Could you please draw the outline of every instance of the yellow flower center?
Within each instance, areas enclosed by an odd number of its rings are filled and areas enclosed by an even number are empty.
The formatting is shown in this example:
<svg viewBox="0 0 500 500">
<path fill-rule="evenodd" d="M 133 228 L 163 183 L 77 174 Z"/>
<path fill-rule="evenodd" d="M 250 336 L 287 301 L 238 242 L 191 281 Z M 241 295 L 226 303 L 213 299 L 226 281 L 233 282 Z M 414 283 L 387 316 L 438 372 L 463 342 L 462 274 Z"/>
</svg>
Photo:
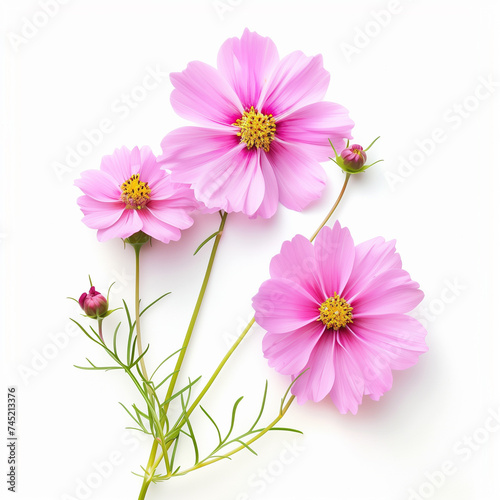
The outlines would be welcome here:
<svg viewBox="0 0 500 500">
<path fill-rule="evenodd" d="M 121 186 L 122 193 L 121 196 L 121 200 L 126 204 L 126 208 L 140 210 L 146 206 L 150 198 L 151 190 L 147 182 L 140 181 L 139 174 L 134 174 L 126 181 Z"/>
<path fill-rule="evenodd" d="M 334 297 L 331 297 L 321 304 L 319 308 L 320 314 L 319 322 L 320 319 L 328 329 L 338 330 L 353 322 L 352 317 L 352 311 L 353 309 L 346 300 L 334 293 Z"/>
<path fill-rule="evenodd" d="M 252 106 L 249 111 L 245 111 L 240 119 L 239 119 L 232 125 L 239 127 L 240 131 L 236 134 L 241 138 L 241 142 L 246 143 L 247 149 L 251 149 L 252 147 L 261 148 L 266 152 L 269 151 L 271 142 L 274 140 L 276 131 L 276 124 L 272 114 L 265 115 L 255 110 L 253 106 Z"/>
</svg>

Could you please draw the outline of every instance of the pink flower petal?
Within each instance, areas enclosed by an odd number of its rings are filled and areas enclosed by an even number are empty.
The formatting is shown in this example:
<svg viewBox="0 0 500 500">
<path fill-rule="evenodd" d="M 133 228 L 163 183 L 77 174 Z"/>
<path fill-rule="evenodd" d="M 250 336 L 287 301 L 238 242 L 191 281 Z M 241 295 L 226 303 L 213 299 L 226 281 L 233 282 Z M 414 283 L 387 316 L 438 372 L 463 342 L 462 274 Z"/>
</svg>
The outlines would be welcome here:
<svg viewBox="0 0 500 500">
<path fill-rule="evenodd" d="M 184 207 L 175 208 L 169 198 L 165 200 L 151 200 L 147 206 L 147 210 L 157 219 L 165 223 L 176 227 L 180 229 L 186 229 L 192 226 L 194 220 L 189 216 Z"/>
<path fill-rule="evenodd" d="M 98 201 L 86 195 L 85 195 L 78 198 L 77 202 L 85 216 L 82 220 L 89 228 L 96 229 L 105 228 L 110 226 L 117 222 L 125 208 L 125 204 L 122 202 L 104 202 Z"/>
<path fill-rule="evenodd" d="M 101 171 L 105 172 L 111 176 L 114 180 L 114 183 L 119 186 L 131 177 L 132 173 L 130 159 L 131 152 L 127 147 L 123 146 L 122 148 L 116 149 L 112 155 L 106 155 L 102 158 L 100 167 Z"/>
<path fill-rule="evenodd" d="M 102 228 L 98 229 L 97 236 L 98 241 L 106 241 L 115 237 L 122 238 L 126 238 L 141 230 L 143 226 L 141 219 L 138 214 L 138 211 L 133 209 L 125 209 L 116 223 L 106 228 Z"/>
<path fill-rule="evenodd" d="M 342 414 L 346 414 L 350 410 L 353 414 L 357 414 L 358 406 L 362 400 L 364 389 L 364 380 L 363 375 L 356 361 L 347 348 L 343 336 L 337 335 L 337 340 L 334 353 L 335 380 L 330 395 L 332 400 Z"/>
<path fill-rule="evenodd" d="M 342 343 L 356 361 L 362 372 L 362 377 L 364 381 L 364 394 L 369 395 L 372 399 L 377 400 L 387 391 L 391 389 L 393 380 L 391 368 L 389 365 L 387 353 L 371 343 L 356 335 L 355 331 L 348 326 L 345 331 L 341 334 Z"/>
<path fill-rule="evenodd" d="M 353 309 L 353 318 L 358 318 L 362 316 L 379 314 L 406 313 L 415 308 L 421 301 L 424 295 L 422 291 L 418 289 L 418 283 L 412 281 L 409 275 L 406 271 L 399 269 L 389 269 L 375 277 L 364 290 L 349 302 Z"/>
<path fill-rule="evenodd" d="M 311 158 L 298 146 L 280 141 L 279 139 L 275 139 L 271 145 L 270 152 L 265 154 L 275 174 L 279 190 L 279 201 L 286 207 L 293 210 L 300 211 L 304 209 L 310 202 L 319 198 L 326 183 L 326 175 L 320 164 L 315 160 Z"/>
<path fill-rule="evenodd" d="M 277 121 L 284 115 L 309 104 L 322 100 L 326 93 L 331 75 L 323 67 L 322 56 L 308 57 L 300 51 L 296 51 L 283 58 L 278 65 L 262 93 L 258 108 L 263 114 L 272 114 Z"/>
<path fill-rule="evenodd" d="M 325 331 L 314 347 L 307 363 L 307 369 L 292 386 L 291 391 L 297 398 L 298 404 L 303 404 L 308 400 L 312 400 L 316 402 L 321 401 L 331 390 L 336 378 L 337 367 L 334 364 L 334 351 L 339 347 L 335 345 L 335 333 L 330 331 Z M 295 373 L 296 378 L 300 373 Z"/>
<path fill-rule="evenodd" d="M 312 322 L 292 332 L 286 333 L 268 333 L 264 336 L 263 343 L 263 349 L 264 355 L 269 361 L 269 365 L 274 368 L 280 373 L 287 375 L 291 375 L 299 373 L 305 368 L 313 349 L 324 330 L 324 325 L 319 322 Z"/>
<path fill-rule="evenodd" d="M 265 154 L 260 154 L 260 163 L 265 187 L 264 188 L 264 197 L 260 206 L 253 216 L 259 216 L 265 218 L 270 218 L 276 213 L 279 202 L 279 189 L 276 176 Z"/>
<path fill-rule="evenodd" d="M 148 183 L 150 187 L 165 176 L 165 172 L 159 168 L 158 169 L 157 160 L 151 149 L 147 146 L 145 146 L 140 149 L 140 153 L 139 168 L 135 171 L 138 172 L 140 176 L 140 181 Z"/>
<path fill-rule="evenodd" d="M 324 296 L 324 300 L 337 294 L 343 298 L 344 288 L 348 280 L 352 270 L 355 256 L 355 249 L 353 240 L 348 229 L 341 227 L 337 220 L 331 229 L 326 226 L 320 231 L 315 241 L 314 248 L 318 271 L 322 281 Z"/>
<path fill-rule="evenodd" d="M 329 142 L 330 139 L 339 155 L 345 146 L 344 139 L 352 139 L 351 133 L 354 123 L 349 117 L 347 109 L 338 104 L 330 102 L 317 102 L 303 107 L 293 112 L 280 121 L 277 126 L 277 136 L 285 142 L 303 144 L 316 161 L 322 162 L 327 161 L 329 157 L 333 157 L 334 153 Z"/>
<path fill-rule="evenodd" d="M 99 201 L 108 202 L 115 202 L 120 200 L 121 192 L 120 186 L 112 176 L 104 171 L 94 170 L 88 170 L 81 173 L 81 177 L 75 180 L 74 184 L 82 190 L 87 195 Z"/>
<path fill-rule="evenodd" d="M 272 40 L 245 29 L 241 39 L 237 38 L 228 39 L 222 46 L 218 53 L 217 65 L 220 72 L 229 83 L 236 93 L 244 108 L 248 109 L 252 106 L 257 106 L 264 83 L 270 79 L 275 67 L 279 62 L 279 58 L 277 48 Z"/>
<path fill-rule="evenodd" d="M 264 282 L 253 299 L 253 306 L 256 312 L 255 318 L 257 323 L 270 333 L 280 333 L 289 332 L 301 328 L 309 323 L 314 322 L 319 318 L 319 306 L 307 292 L 291 281 L 280 279 L 272 279 Z"/>
<path fill-rule="evenodd" d="M 301 235 L 297 235 L 290 241 L 285 241 L 282 245 L 280 253 L 273 257 L 270 264 L 270 272 L 271 278 L 283 278 L 297 283 L 321 304 L 324 300 L 321 283 L 317 275 L 316 261 L 313 244 L 308 239 Z"/>
<path fill-rule="evenodd" d="M 395 240 L 387 242 L 381 237 L 378 237 L 359 244 L 355 248 L 355 258 L 351 275 L 345 289 L 344 294 L 347 301 L 368 286 L 372 279 L 381 273 L 391 268 L 400 269 L 402 265 L 400 256 L 395 250 Z"/>
<path fill-rule="evenodd" d="M 181 232 L 178 227 L 162 221 L 155 216 L 155 213 L 151 212 L 147 207 L 139 212 L 142 223 L 142 228 L 143 232 L 156 239 L 164 243 L 168 243 L 171 241 L 178 241 L 181 236 Z"/>
<path fill-rule="evenodd" d="M 263 202 L 266 187 L 260 163 L 261 150 L 249 150 L 239 147 L 234 149 L 211 165 L 211 169 L 199 178 L 197 183 L 193 185 L 195 197 L 209 208 L 216 207 L 227 212 L 242 212 L 250 216 L 254 215 Z"/>
<path fill-rule="evenodd" d="M 356 336 L 371 344 L 385 353 L 389 364 L 392 369 L 402 370 L 413 366 L 417 361 L 420 354 L 427 352 L 428 348 L 425 343 L 426 331 L 422 325 L 416 319 L 404 314 L 385 314 L 373 316 L 364 316 L 357 319 L 351 327 Z"/>
<path fill-rule="evenodd" d="M 172 171 L 172 178 L 173 182 L 194 183 L 200 174 L 210 169 L 211 164 L 235 148 L 239 150 L 244 147 L 236 135 L 236 127 L 228 127 L 224 129 L 213 129 L 197 127 L 182 127 L 168 134 L 161 142 L 163 154 L 158 157 L 158 162 Z"/>
<path fill-rule="evenodd" d="M 130 153 L 129 161 L 130 165 L 130 169 L 132 174 L 138 174 L 141 168 L 141 154 L 139 149 L 136 145 L 136 147 L 134 147 Z M 141 179 L 142 182 L 146 181 L 143 179 Z"/>
<path fill-rule="evenodd" d="M 215 126 L 220 125 L 225 126 L 230 125 L 242 116 L 244 109 L 238 97 L 229 84 L 216 69 L 202 62 L 196 61 L 188 64 L 187 68 L 182 73 L 171 73 L 170 78 L 175 88 L 171 95 L 171 103 L 176 113 L 182 117 L 200 124 Z"/>
</svg>

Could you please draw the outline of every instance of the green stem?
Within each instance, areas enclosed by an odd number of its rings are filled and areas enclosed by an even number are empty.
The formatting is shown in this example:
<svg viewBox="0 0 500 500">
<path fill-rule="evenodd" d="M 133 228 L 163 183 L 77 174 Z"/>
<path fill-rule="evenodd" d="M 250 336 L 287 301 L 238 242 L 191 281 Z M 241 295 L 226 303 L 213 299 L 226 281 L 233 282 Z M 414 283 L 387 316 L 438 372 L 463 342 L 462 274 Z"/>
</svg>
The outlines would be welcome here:
<svg viewBox="0 0 500 500">
<path fill-rule="evenodd" d="M 341 191 L 337 199 L 332 208 L 327 215 L 323 221 L 310 239 L 312 243 L 320 231 L 327 223 L 339 204 L 345 192 L 351 174 L 347 173 L 346 172 L 346 177 Z"/>
<path fill-rule="evenodd" d="M 213 383 L 228 360 L 233 353 L 242 341 L 255 322 L 255 318 L 252 319 L 229 350 L 221 361 L 211 377 L 196 399 L 191 405 L 184 416 L 176 426 L 179 430 L 185 424 L 196 407 L 197 407 L 201 400 L 208 391 Z M 161 454 L 153 466 L 155 470 L 162 459 Z M 170 441 L 167 445 L 167 450 L 170 446 Z"/>
<path fill-rule="evenodd" d="M 102 342 L 104 343 L 103 333 L 102 328 L 102 324 L 103 320 L 102 319 L 98 319 L 98 332 Z"/>
<path fill-rule="evenodd" d="M 166 401 L 172 396 L 189 343 L 199 314 L 209 280 L 217 251 L 225 225 L 227 217 L 227 213 L 222 213 L 219 231 L 215 239 L 203 281 L 182 346 L 174 369 L 174 373 L 170 382 L 165 398 Z M 160 451 L 160 455 L 159 459 L 155 464 L 156 455 L 159 442 L 154 440 L 146 468 L 146 472 L 140 494 L 139 500 L 145 498 L 146 493 L 153 476 L 154 472 L 161 461 L 165 451 Z M 164 404 L 164 412 L 167 413 L 169 403 Z M 166 450 L 168 450 L 172 442 L 171 440 L 166 446 Z"/>
<path fill-rule="evenodd" d="M 204 278 L 192 316 L 179 355 L 166 395 L 165 400 L 169 399 L 172 395 L 174 391 L 176 382 L 192 335 L 199 313 L 203 301 L 217 251 L 222 235 L 227 217 L 227 213 L 223 213 L 220 224 L 218 233 L 215 239 L 207 267 Z M 165 406 L 165 413 L 168 408 L 168 402 Z"/>
<path fill-rule="evenodd" d="M 136 256 L 135 263 L 135 305 L 136 327 L 137 347 L 139 357 L 143 353 L 141 332 L 140 325 L 140 305 L 139 282 L 140 275 L 139 270 L 139 260 L 141 245 L 134 245 L 135 255 Z M 146 369 L 144 357 L 140 359 L 140 363 L 143 376 L 146 380 L 149 380 Z"/>
</svg>

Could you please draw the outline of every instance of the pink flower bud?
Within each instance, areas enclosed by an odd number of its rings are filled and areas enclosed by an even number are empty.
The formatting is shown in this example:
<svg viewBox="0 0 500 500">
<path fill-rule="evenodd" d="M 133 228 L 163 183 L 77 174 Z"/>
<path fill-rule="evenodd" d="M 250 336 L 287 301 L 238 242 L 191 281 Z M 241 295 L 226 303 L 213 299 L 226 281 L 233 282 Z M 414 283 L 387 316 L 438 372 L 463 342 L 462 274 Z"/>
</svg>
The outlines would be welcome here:
<svg viewBox="0 0 500 500">
<path fill-rule="evenodd" d="M 81 307 L 84 311 L 87 316 L 93 319 L 101 319 L 105 316 L 108 309 L 108 303 L 106 298 L 100 293 L 96 291 L 94 286 L 92 286 L 88 293 L 83 293 L 80 297 L 78 301 Z"/>
<path fill-rule="evenodd" d="M 347 167 L 357 170 L 362 168 L 366 162 L 367 156 L 362 146 L 357 144 L 353 144 L 353 145 L 345 149 L 341 153 L 341 157 Z"/>
</svg>

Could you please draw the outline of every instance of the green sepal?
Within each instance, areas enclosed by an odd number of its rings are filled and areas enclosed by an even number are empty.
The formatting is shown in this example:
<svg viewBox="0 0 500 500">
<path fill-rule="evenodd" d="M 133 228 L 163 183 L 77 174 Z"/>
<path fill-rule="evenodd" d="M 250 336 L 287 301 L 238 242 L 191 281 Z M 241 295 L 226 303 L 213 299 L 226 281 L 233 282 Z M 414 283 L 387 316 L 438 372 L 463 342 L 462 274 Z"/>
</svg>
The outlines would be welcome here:
<svg viewBox="0 0 500 500">
<path fill-rule="evenodd" d="M 123 238 L 124 243 L 128 243 L 129 244 L 135 248 L 140 248 L 146 243 L 151 242 L 151 237 L 142 231 L 138 231 L 132 235 L 124 239 Z"/>
</svg>

